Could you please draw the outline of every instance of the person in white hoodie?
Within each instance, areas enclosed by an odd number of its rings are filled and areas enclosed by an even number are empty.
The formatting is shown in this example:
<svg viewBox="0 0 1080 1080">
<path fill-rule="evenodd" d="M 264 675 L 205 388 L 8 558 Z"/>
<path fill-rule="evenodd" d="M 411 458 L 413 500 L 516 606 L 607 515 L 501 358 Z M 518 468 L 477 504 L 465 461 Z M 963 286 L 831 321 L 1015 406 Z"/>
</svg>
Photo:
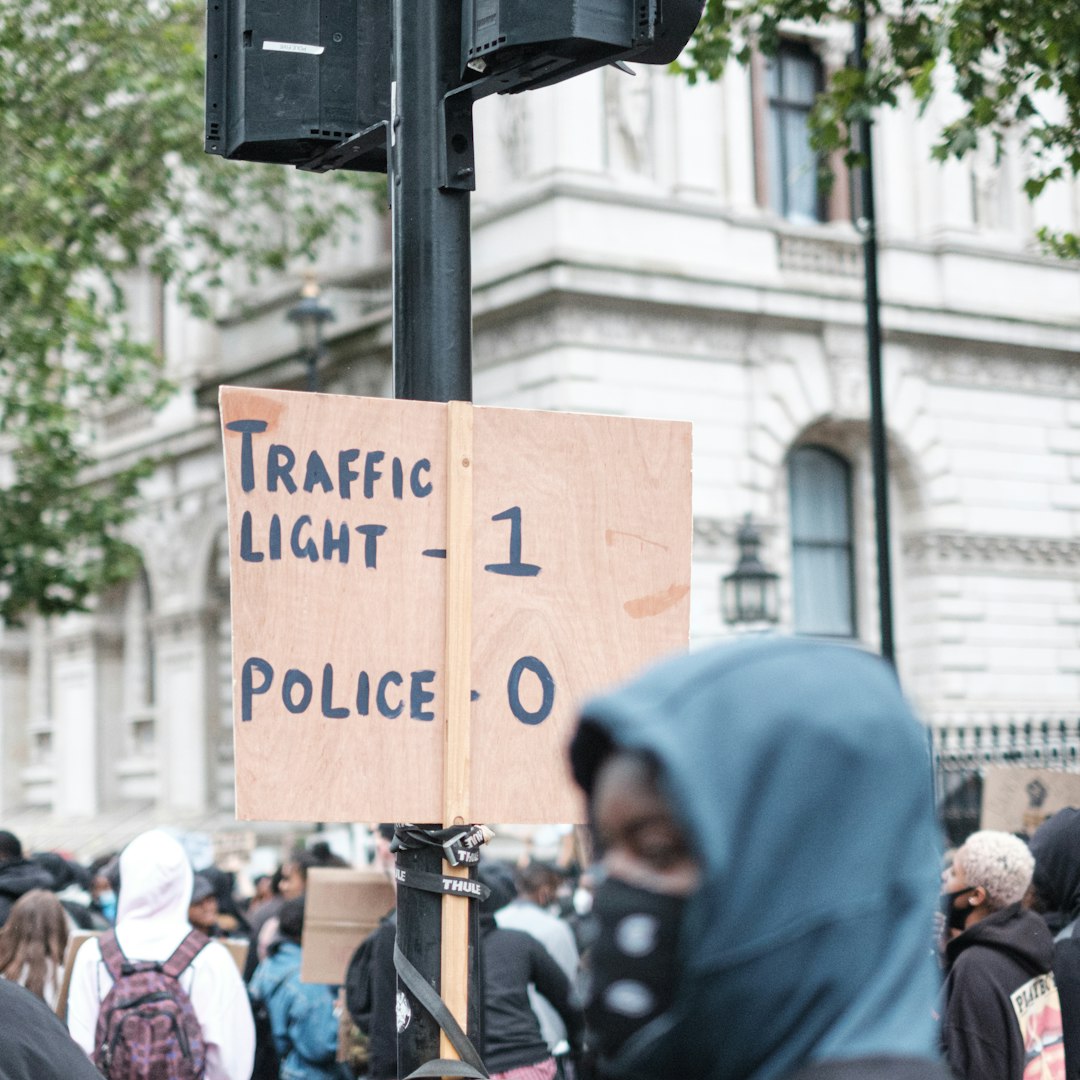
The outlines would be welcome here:
<svg viewBox="0 0 1080 1080">
<path fill-rule="evenodd" d="M 191 930 L 187 915 L 193 887 L 193 870 L 180 844 L 166 833 L 154 829 L 135 838 L 120 856 L 120 886 L 116 926 L 118 944 L 129 961 L 166 961 Z M 253 1067 L 255 1034 L 247 993 L 235 963 L 224 946 L 211 941 L 201 950 L 179 978 L 200 1024 L 207 1053 L 205 1080 L 248 1080 Z M 95 1034 L 100 1008 L 113 982 L 96 941 L 90 940 L 78 952 L 73 966 L 68 1007 L 68 1027 L 75 1041 L 91 1056 L 94 1052 Z"/>
</svg>

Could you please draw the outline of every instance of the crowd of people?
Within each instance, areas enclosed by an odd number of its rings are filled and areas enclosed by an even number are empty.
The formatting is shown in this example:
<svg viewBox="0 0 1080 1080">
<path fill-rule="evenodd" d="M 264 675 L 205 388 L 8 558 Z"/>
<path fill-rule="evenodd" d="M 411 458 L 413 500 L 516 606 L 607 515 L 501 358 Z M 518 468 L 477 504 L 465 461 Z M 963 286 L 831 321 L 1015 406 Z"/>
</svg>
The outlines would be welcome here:
<svg viewBox="0 0 1080 1080">
<path fill-rule="evenodd" d="M 592 866 L 482 859 L 478 872 L 481 1021 L 475 1047 L 491 1080 L 1079 1080 L 1080 1066 L 1080 809 L 1060 810 L 1029 837 L 979 830 L 940 861 L 926 740 L 886 663 L 854 648 L 777 640 L 723 647 L 670 661 L 585 707 L 569 752 L 573 774 L 587 796 L 596 861 Z M 0 830 L 0 1080 L 397 1080 L 397 1034 L 406 1023 L 395 967 L 396 913 L 390 910 L 352 957 L 341 987 L 301 979 L 309 870 L 347 865 L 322 843 L 290 853 L 276 874 L 256 881 L 253 896 L 238 897 L 234 876 L 210 865 L 196 872 L 176 838 L 156 829 L 85 867 L 54 852 L 27 854 L 14 834 Z M 396 829 L 380 825 L 375 860 L 391 872 Z"/>
</svg>

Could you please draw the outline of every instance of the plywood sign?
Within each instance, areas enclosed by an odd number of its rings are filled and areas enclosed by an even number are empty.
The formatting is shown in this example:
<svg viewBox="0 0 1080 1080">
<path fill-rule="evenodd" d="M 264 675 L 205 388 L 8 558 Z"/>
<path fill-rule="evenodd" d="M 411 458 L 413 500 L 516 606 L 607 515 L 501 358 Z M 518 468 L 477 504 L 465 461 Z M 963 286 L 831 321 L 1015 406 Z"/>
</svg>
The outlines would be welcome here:
<svg viewBox="0 0 1080 1080">
<path fill-rule="evenodd" d="M 981 816 L 981 828 L 1022 833 L 1032 835 L 1043 822 L 1061 809 L 1080 806 L 1080 775 L 1059 770 L 1037 769 L 1004 765 L 987 767 L 984 774 Z"/>
<path fill-rule="evenodd" d="M 582 821 L 582 807 L 568 771 L 566 749 L 581 699 L 688 642 L 691 540 L 691 437 L 690 424 L 233 388 L 221 389 L 230 527 L 237 813 L 243 819 L 446 822 L 451 801 L 472 821 L 531 823 Z"/>
<path fill-rule="evenodd" d="M 301 982 L 343 985 L 348 965 L 357 947 L 376 929 L 380 921 L 395 907 L 395 886 L 388 877 L 374 871 L 343 868 L 311 868 L 307 875 L 301 962 Z"/>
</svg>

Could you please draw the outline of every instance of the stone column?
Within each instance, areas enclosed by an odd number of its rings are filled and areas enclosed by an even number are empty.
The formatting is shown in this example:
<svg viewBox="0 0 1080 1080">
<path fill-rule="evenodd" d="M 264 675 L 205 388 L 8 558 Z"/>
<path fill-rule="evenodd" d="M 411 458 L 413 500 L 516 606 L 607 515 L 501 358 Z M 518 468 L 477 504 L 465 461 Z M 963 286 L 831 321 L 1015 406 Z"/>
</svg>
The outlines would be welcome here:
<svg viewBox="0 0 1080 1080">
<path fill-rule="evenodd" d="M 118 803 L 115 765 L 123 757 L 122 678 L 122 635 L 119 628 L 96 624 L 91 616 L 74 616 L 60 625 L 52 646 L 52 690 L 56 791 L 55 812 L 62 817 L 91 817 Z"/>
<path fill-rule="evenodd" d="M 186 813 L 204 813 L 213 808 L 215 741 L 218 726 L 216 648 L 216 618 L 212 612 L 201 608 L 159 615 L 153 620 L 156 684 L 157 745 L 160 757 L 161 805 L 163 809 Z"/>
<path fill-rule="evenodd" d="M 24 635 L 6 629 L 0 636 L 0 815 L 23 801 L 22 796 L 20 772 L 29 763 L 28 698 L 28 644 Z"/>
</svg>

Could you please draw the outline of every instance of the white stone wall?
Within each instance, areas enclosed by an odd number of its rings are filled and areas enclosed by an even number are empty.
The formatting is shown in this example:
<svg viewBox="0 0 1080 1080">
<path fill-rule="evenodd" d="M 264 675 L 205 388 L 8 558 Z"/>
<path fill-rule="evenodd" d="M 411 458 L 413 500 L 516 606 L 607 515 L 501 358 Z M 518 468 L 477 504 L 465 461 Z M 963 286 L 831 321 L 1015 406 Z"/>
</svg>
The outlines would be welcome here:
<svg viewBox="0 0 1080 1080">
<path fill-rule="evenodd" d="M 801 441 L 829 445 L 853 465 L 859 639 L 877 647 L 877 592 L 859 234 L 846 222 L 794 228 L 756 204 L 750 76 L 733 68 L 719 85 L 691 88 L 657 71 L 632 80 L 609 69 L 532 94 L 482 101 L 477 108 L 479 190 L 474 201 L 475 397 L 479 403 L 693 420 L 695 555 L 692 583 L 692 635 L 697 645 L 731 634 L 720 614 L 720 579 L 735 563 L 734 529 L 748 511 L 763 526 L 765 560 L 781 577 L 781 631 L 791 626 L 789 517 L 785 456 Z M 895 610 L 901 679 L 926 717 L 943 726 L 1074 716 L 1080 695 L 1080 269 L 1038 258 L 1030 240 L 1035 222 L 1076 226 L 1076 192 L 1066 187 L 1032 209 L 1015 189 L 1016 162 L 995 173 L 984 160 L 941 167 L 928 161 L 936 118 L 902 110 L 882 117 L 876 132 Z M 119 459 L 152 448 L 168 460 L 145 486 L 146 505 L 129 531 L 146 565 L 153 688 L 150 728 L 133 737 L 131 603 L 119 623 L 109 612 L 5 634 L 0 642 L 0 798 L 5 814 L 36 807 L 97 820 L 150 802 L 142 817 L 224 821 L 230 812 L 227 583 L 222 569 L 224 498 L 213 388 L 216 380 L 298 386 L 302 371 L 284 314 L 300 284 L 296 277 L 218 296 L 219 324 L 196 326 L 167 302 L 161 334 L 182 392 L 159 416 L 117 433 L 107 449 Z M 390 393 L 386 222 L 373 213 L 348 247 L 320 264 L 326 299 L 337 311 L 325 377 L 329 390 L 371 394 Z"/>
</svg>

